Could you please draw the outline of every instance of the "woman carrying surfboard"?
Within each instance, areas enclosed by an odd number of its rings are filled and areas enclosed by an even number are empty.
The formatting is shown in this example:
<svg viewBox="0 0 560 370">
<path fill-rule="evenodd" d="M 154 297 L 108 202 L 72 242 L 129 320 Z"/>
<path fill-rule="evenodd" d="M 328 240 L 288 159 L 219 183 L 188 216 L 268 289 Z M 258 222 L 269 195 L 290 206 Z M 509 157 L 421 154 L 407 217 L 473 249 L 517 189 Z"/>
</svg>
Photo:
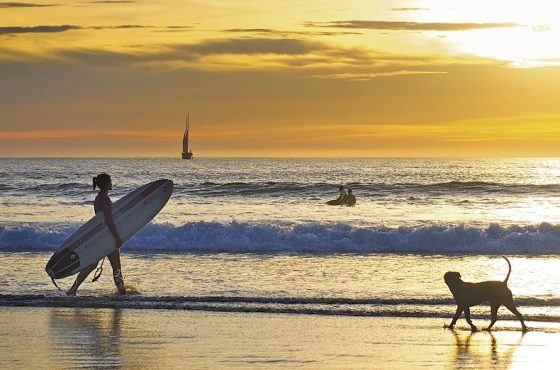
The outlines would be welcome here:
<svg viewBox="0 0 560 370">
<path fill-rule="evenodd" d="M 100 190 L 94 202 L 94 209 L 95 213 L 103 212 L 105 223 L 115 239 L 115 250 L 107 256 L 111 264 L 113 271 L 113 276 L 115 284 L 120 294 L 125 294 L 126 292 L 121 270 L 120 249 L 123 243 L 113 219 L 112 210 L 112 203 L 108 195 L 109 190 L 112 190 L 112 181 L 110 175 L 103 173 L 93 178 L 93 189 L 99 188 Z M 71 288 L 67 291 L 67 295 L 75 295 L 79 287 L 91 272 L 98 266 L 96 262 L 80 272 L 77 277 Z M 93 279 L 96 280 L 98 276 Z"/>
</svg>

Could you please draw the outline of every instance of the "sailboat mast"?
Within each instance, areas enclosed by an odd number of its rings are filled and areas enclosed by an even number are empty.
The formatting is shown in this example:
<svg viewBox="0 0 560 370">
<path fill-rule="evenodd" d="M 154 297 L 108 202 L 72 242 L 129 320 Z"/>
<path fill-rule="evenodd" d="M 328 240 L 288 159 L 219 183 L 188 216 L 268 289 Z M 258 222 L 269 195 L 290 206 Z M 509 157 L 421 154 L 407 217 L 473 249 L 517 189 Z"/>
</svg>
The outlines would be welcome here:
<svg viewBox="0 0 560 370">
<path fill-rule="evenodd" d="M 189 149 L 189 138 L 190 122 L 190 116 L 191 115 L 187 114 L 187 123 L 186 136 L 187 152 Z"/>
<path fill-rule="evenodd" d="M 187 113 L 185 124 L 185 131 L 183 139 L 183 147 L 182 158 L 185 159 L 192 159 L 193 154 L 192 153 L 189 148 L 189 140 L 190 120 L 190 115 L 191 114 Z"/>
</svg>

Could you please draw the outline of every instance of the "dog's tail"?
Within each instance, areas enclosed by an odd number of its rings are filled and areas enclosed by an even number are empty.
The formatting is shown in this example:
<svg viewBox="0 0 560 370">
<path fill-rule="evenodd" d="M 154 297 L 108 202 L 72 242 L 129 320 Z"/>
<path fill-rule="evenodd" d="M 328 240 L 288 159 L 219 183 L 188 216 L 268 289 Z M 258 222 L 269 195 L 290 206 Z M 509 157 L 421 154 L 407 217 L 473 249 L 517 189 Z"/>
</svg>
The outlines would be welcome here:
<svg viewBox="0 0 560 370">
<path fill-rule="evenodd" d="M 504 256 L 502 255 L 503 258 L 507 261 L 509 268 L 508 273 L 504 281 L 503 282 L 507 285 L 508 280 L 510 276 L 511 270 L 511 264 L 509 260 Z"/>
</svg>

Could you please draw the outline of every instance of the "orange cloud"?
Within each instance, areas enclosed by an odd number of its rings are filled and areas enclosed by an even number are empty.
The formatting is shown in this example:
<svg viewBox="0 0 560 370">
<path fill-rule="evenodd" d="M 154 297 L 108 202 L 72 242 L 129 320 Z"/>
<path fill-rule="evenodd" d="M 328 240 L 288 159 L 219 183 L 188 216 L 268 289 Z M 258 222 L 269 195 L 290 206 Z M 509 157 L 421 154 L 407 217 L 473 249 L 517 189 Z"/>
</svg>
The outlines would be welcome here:
<svg viewBox="0 0 560 370">
<path fill-rule="evenodd" d="M 34 131 L 8 131 L 0 132 L 0 139 L 24 140 L 33 139 L 65 139 L 74 138 L 97 137 L 124 137 L 128 138 L 132 137 L 141 138 L 173 138 L 177 137 L 177 132 L 165 131 L 148 131 L 126 130 L 103 131 L 95 130 L 36 130 Z"/>
</svg>

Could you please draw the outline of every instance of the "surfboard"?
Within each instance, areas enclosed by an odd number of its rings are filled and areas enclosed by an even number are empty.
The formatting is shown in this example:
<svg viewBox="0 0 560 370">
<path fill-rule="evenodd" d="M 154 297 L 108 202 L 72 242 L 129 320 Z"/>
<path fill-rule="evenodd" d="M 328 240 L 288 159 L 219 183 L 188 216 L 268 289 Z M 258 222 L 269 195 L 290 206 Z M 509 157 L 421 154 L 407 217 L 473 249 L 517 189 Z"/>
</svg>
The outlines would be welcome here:
<svg viewBox="0 0 560 370">
<path fill-rule="evenodd" d="M 338 199 L 334 200 L 331 200 L 326 202 L 327 205 L 340 205 L 343 203 L 340 203 Z"/>
<path fill-rule="evenodd" d="M 112 252 L 115 248 L 115 241 L 114 237 L 105 223 L 105 218 L 102 212 L 99 212 L 66 239 L 63 243 L 55 252 L 46 265 L 45 269 L 52 280 L 70 276 L 97 262 Z M 128 240 L 159 213 L 171 196 L 173 189 L 173 181 L 165 179 L 161 179 L 147 184 L 127 194 L 112 205 L 112 216 L 123 242 Z"/>
</svg>

